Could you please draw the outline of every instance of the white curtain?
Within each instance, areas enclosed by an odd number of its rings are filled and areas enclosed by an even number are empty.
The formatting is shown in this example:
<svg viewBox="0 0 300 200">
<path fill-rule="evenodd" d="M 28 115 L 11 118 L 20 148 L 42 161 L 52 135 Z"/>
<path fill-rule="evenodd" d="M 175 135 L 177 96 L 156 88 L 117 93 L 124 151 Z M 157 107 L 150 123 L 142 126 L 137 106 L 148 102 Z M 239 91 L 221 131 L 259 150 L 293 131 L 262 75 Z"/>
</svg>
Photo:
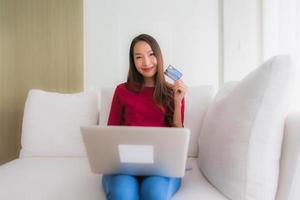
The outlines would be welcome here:
<svg viewBox="0 0 300 200">
<path fill-rule="evenodd" d="M 262 56 L 263 60 L 267 60 L 269 58 L 274 55 L 281 54 L 288 54 L 292 56 L 294 64 L 296 71 L 295 75 L 295 79 L 293 103 L 292 110 L 300 110 L 300 44 L 300 0 L 263 0 L 262 9 L 262 51 Z"/>
</svg>

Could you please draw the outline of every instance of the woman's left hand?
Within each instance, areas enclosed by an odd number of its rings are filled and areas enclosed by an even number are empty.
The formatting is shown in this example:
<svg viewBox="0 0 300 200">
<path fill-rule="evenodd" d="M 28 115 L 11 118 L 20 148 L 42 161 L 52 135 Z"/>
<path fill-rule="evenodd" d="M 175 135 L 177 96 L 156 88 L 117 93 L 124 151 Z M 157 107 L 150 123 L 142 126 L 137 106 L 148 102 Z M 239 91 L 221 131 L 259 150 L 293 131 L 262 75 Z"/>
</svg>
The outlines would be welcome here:
<svg viewBox="0 0 300 200">
<path fill-rule="evenodd" d="M 174 103 L 177 104 L 181 105 L 182 100 L 184 97 L 187 91 L 187 87 L 183 81 L 182 80 L 179 80 L 175 81 L 175 82 L 173 86 L 174 96 Z"/>
</svg>

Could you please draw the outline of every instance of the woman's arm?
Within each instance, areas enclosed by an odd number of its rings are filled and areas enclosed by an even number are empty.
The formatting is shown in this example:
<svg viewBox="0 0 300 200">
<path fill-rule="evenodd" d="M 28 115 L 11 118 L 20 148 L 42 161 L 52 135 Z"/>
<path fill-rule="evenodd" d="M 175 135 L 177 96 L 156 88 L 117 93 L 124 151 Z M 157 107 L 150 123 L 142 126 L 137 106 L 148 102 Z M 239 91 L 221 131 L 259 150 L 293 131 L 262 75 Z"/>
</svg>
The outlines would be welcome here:
<svg viewBox="0 0 300 200">
<path fill-rule="evenodd" d="M 173 87 L 174 95 L 174 108 L 173 123 L 175 127 L 183 127 L 184 117 L 184 106 L 185 108 L 184 101 L 184 97 L 187 91 L 187 87 L 182 80 L 179 80 L 175 82 Z"/>
<path fill-rule="evenodd" d="M 174 110 L 173 123 L 175 127 L 184 127 L 184 114 L 185 104 L 184 99 L 183 97 L 182 102 L 178 103 L 177 101 L 177 103 L 173 102 L 175 103 L 174 108 Z"/>
</svg>

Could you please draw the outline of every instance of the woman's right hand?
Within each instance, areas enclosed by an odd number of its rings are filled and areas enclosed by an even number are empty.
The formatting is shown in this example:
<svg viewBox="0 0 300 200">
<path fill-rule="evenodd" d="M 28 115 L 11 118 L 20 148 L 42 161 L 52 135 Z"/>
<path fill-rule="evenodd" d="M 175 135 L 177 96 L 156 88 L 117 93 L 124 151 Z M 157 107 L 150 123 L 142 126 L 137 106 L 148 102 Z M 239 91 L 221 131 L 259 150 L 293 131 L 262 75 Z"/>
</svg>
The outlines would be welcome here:
<svg viewBox="0 0 300 200">
<path fill-rule="evenodd" d="M 177 104 L 181 104 L 182 100 L 186 94 L 187 90 L 187 87 L 185 83 L 181 80 L 177 80 L 177 82 L 176 80 L 173 86 L 174 98 L 174 103 Z"/>
</svg>

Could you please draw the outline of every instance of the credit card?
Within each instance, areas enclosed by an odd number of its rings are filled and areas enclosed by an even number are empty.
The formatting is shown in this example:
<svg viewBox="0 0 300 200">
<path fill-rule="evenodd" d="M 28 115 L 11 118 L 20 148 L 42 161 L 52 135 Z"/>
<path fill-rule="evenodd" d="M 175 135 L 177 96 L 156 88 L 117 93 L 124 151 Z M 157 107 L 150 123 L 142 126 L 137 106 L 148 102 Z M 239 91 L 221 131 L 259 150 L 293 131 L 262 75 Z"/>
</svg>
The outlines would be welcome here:
<svg viewBox="0 0 300 200">
<path fill-rule="evenodd" d="M 164 74 L 170 78 L 174 81 L 177 81 L 178 80 L 183 76 L 181 72 L 179 71 L 174 67 L 170 65 L 169 65 L 165 71 Z"/>
</svg>

